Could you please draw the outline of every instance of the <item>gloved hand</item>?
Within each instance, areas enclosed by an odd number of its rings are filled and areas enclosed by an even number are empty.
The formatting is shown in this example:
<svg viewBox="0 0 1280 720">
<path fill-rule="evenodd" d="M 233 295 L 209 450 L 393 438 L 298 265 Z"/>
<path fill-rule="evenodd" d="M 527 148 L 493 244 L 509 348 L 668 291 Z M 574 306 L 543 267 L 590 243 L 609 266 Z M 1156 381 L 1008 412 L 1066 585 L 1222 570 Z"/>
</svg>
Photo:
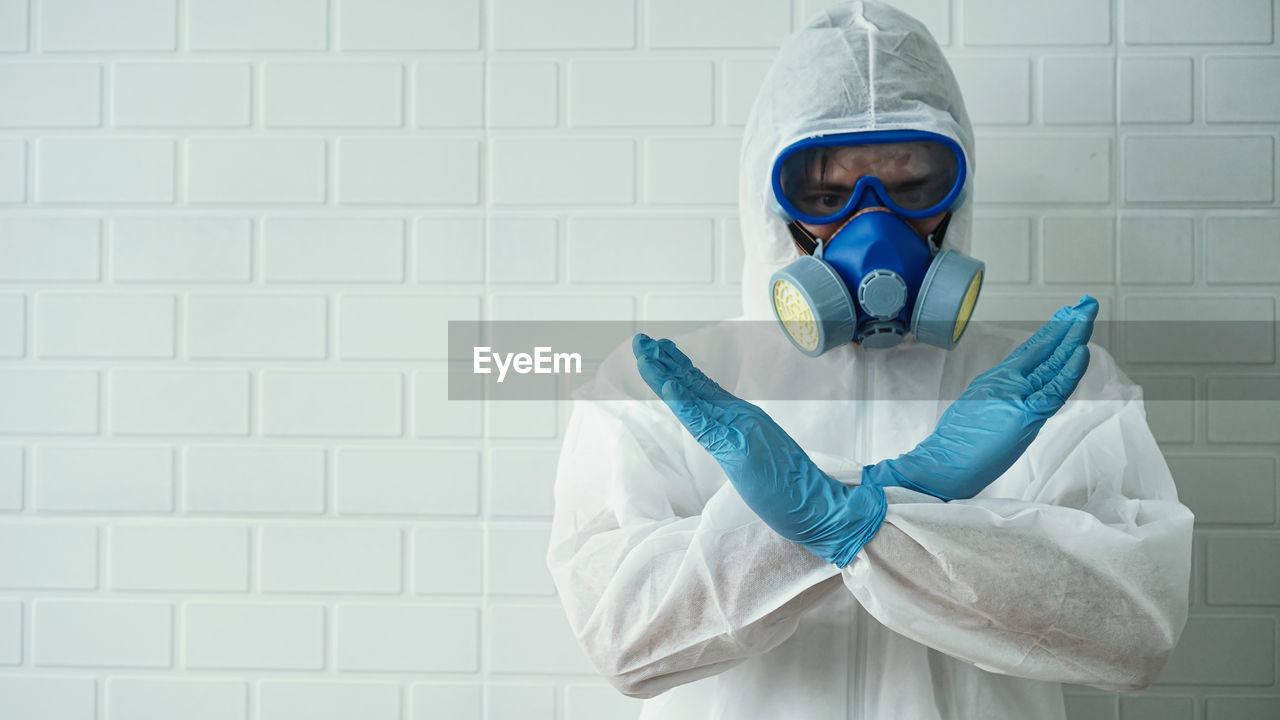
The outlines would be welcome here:
<svg viewBox="0 0 1280 720">
<path fill-rule="evenodd" d="M 633 337 L 633 349 L 641 376 L 705 450 L 716 459 L 747 505 L 780 536 L 799 544 L 822 559 L 843 568 L 876 533 L 884 519 L 886 503 L 882 488 L 872 485 L 847 487 L 821 471 L 798 444 L 760 408 L 734 396 L 703 375 L 671 340 L 655 341 L 642 333 Z"/>
<path fill-rule="evenodd" d="M 997 365 L 975 378 L 961 395 L 942 415 L 933 433 L 910 452 L 863 468 L 863 484 L 898 485 L 946 500 L 971 498 L 1004 473 L 1027 449 L 1045 422 L 1061 408 L 1084 374 L 1089 362 L 1088 342 L 1098 310 L 1097 301 L 1086 295 L 1074 306 L 1062 306 L 1044 326 Z"/>
</svg>

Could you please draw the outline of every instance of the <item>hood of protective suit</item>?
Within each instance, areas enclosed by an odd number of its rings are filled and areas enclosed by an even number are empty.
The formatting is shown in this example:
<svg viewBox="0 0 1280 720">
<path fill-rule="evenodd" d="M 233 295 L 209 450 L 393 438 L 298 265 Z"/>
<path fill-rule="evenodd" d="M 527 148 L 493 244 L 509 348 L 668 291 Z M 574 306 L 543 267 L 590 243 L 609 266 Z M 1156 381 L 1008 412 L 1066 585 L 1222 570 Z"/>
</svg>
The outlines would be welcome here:
<svg viewBox="0 0 1280 720">
<path fill-rule="evenodd" d="M 751 320 L 772 319 L 767 284 L 772 273 L 801 256 L 784 221 L 772 210 L 773 200 L 769 179 L 774 160 L 783 148 L 799 139 L 821 134 L 879 129 L 918 129 L 945 135 L 958 142 L 965 151 L 968 173 L 963 198 L 970 197 L 975 166 L 973 134 L 956 79 L 933 37 L 919 21 L 891 7 L 873 2 L 857 2 L 826 11 L 785 42 L 769 70 L 747 121 L 740 163 L 739 209 L 745 256 L 742 290 L 744 315 Z M 971 230 L 971 203 L 962 199 L 947 229 L 941 246 L 968 253 Z"/>
</svg>

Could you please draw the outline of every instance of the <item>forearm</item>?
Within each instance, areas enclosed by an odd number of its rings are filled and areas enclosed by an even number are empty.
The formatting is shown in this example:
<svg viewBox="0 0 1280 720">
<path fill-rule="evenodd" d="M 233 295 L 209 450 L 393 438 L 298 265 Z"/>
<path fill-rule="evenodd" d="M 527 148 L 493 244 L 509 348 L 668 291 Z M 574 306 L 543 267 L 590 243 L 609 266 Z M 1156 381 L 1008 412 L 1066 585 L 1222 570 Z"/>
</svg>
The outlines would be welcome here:
<svg viewBox="0 0 1280 720">
<path fill-rule="evenodd" d="M 838 586 L 839 570 L 783 539 L 754 517 L 727 483 L 699 515 L 656 526 L 623 528 L 590 537 L 574 554 L 553 544 L 549 561 L 573 631 L 598 670 L 622 693 L 635 697 L 651 697 L 676 686 L 715 674 L 777 645 L 793 633 L 801 614 Z"/>
<path fill-rule="evenodd" d="M 1132 690 L 1150 685 L 1172 651 L 1186 618 L 1191 516 L 1177 501 L 1129 500 L 1140 524 L 1129 528 L 1106 524 L 1083 510 L 1009 500 L 971 500 L 948 503 L 892 504 L 882 530 L 844 574 L 846 584 L 867 610 L 890 629 L 989 671 L 1035 679 L 1083 684 L 1111 690 Z"/>
<path fill-rule="evenodd" d="M 692 442 L 682 430 L 628 416 L 646 411 L 640 404 L 613 407 L 581 402 L 572 415 L 556 483 L 557 504 L 547 562 L 574 634 L 599 672 L 626 695 L 648 698 L 676 686 L 714 674 L 778 645 L 794 632 L 800 616 L 827 593 L 839 590 L 839 569 L 779 536 L 751 510 L 708 455 L 681 446 Z M 714 474 L 720 486 L 703 502 L 695 488 L 709 485 Z"/>
</svg>

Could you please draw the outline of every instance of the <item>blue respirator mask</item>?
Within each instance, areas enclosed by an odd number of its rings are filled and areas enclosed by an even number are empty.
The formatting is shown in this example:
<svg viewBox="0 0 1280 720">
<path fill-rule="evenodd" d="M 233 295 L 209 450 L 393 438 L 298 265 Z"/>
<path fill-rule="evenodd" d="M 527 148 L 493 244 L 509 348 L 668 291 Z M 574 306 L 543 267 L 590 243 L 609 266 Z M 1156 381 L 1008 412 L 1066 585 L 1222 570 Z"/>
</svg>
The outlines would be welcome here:
<svg viewBox="0 0 1280 720">
<path fill-rule="evenodd" d="M 981 287 L 985 264 L 957 251 L 939 249 L 932 235 L 923 238 L 905 219 L 931 218 L 961 204 L 967 168 L 961 146 L 946 136 L 912 129 L 832 134 L 801 139 L 780 152 L 771 172 L 777 214 L 798 229 L 800 224 L 823 225 L 842 223 L 829 240 L 817 242 L 815 251 L 772 274 L 770 291 L 775 317 L 798 350 L 813 357 L 853 340 L 868 348 L 896 347 L 910 330 L 920 342 L 947 349 L 953 348 L 966 328 Z"/>
</svg>

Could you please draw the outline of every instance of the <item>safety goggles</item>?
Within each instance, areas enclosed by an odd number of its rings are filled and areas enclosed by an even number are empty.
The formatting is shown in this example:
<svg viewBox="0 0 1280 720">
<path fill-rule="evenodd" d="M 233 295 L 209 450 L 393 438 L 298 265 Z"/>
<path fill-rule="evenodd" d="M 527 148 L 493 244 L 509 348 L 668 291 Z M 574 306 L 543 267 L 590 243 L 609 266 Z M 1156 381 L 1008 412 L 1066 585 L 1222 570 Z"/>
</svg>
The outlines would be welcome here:
<svg viewBox="0 0 1280 720">
<path fill-rule="evenodd" d="M 778 155 L 772 170 L 772 184 L 775 197 L 782 211 L 789 219 L 817 225 L 834 222 L 865 206 L 884 206 L 905 218 L 929 217 L 949 209 L 961 195 L 966 175 L 963 149 L 952 139 L 936 133 L 914 130 L 884 130 L 833 134 L 804 138 L 788 146 Z"/>
</svg>

